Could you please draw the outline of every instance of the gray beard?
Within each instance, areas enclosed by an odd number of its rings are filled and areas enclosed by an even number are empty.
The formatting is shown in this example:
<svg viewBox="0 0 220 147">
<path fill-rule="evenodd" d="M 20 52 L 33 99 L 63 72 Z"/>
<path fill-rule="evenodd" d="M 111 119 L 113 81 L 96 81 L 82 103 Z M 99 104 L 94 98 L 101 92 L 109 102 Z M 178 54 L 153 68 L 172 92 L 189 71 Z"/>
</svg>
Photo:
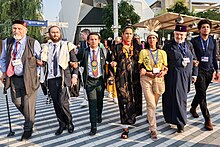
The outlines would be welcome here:
<svg viewBox="0 0 220 147">
<path fill-rule="evenodd" d="M 185 42 L 185 39 L 184 39 L 180 41 L 177 41 L 174 37 L 174 39 L 177 43 L 181 43 Z"/>
<path fill-rule="evenodd" d="M 22 36 L 20 35 L 15 35 L 13 36 L 15 40 L 21 40 L 22 38 Z"/>
</svg>

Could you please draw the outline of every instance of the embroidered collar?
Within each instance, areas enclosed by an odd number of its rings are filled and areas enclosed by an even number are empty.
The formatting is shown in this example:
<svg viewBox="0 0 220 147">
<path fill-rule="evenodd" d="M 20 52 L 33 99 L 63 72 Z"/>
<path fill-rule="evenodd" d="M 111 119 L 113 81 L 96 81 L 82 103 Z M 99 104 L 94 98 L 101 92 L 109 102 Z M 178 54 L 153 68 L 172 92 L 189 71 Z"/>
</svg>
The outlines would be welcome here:
<svg viewBox="0 0 220 147">
<path fill-rule="evenodd" d="M 122 50 L 126 57 L 126 58 L 134 56 L 133 55 L 133 46 L 131 45 L 130 47 L 125 45 L 123 45 Z M 128 49 L 128 47 L 129 47 L 129 48 Z"/>
</svg>

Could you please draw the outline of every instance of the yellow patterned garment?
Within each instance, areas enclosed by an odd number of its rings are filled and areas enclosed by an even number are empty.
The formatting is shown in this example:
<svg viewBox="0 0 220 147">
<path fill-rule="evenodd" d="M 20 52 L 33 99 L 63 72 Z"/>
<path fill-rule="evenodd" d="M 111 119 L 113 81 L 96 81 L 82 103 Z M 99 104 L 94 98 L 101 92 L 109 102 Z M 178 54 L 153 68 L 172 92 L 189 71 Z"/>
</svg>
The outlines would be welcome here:
<svg viewBox="0 0 220 147">
<path fill-rule="evenodd" d="M 142 64 L 143 63 L 146 68 L 146 70 L 151 71 L 153 70 L 153 67 L 160 68 L 158 69 L 162 70 L 164 66 L 167 66 L 167 55 L 165 51 L 160 49 L 158 49 L 158 60 L 156 65 L 155 66 L 154 61 L 155 59 L 156 61 L 156 55 L 157 51 L 153 51 L 152 53 L 154 57 L 154 59 L 153 61 L 153 59 L 149 49 L 142 49 L 139 55 L 139 59 L 138 63 Z"/>
</svg>

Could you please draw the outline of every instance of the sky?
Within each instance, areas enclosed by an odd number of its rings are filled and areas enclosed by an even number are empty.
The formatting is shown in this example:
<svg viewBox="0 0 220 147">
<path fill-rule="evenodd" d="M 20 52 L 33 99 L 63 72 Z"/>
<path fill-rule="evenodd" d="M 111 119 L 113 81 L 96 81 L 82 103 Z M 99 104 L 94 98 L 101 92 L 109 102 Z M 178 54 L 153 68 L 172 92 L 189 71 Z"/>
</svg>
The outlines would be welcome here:
<svg viewBox="0 0 220 147">
<path fill-rule="evenodd" d="M 43 0 L 43 12 L 45 20 L 52 21 L 57 21 L 58 19 L 58 15 L 61 8 L 61 0 Z M 193 0 L 191 1 L 202 2 L 219 2 L 220 4 L 219 0 Z M 149 6 L 150 5 L 153 4 L 156 0 L 145 0 Z"/>
</svg>

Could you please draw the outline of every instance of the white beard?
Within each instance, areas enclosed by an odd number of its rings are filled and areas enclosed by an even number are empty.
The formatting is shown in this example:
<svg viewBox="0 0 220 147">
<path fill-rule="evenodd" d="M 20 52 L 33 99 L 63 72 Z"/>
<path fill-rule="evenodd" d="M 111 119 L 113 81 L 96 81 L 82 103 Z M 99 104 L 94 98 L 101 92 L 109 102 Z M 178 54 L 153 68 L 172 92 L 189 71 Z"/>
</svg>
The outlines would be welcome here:
<svg viewBox="0 0 220 147">
<path fill-rule="evenodd" d="M 174 38 L 177 43 L 181 43 L 185 42 L 185 39 L 181 40 L 177 40 Z"/>
<path fill-rule="evenodd" d="M 14 35 L 14 39 L 17 40 L 21 40 L 22 38 L 22 36 L 20 35 Z"/>
</svg>

